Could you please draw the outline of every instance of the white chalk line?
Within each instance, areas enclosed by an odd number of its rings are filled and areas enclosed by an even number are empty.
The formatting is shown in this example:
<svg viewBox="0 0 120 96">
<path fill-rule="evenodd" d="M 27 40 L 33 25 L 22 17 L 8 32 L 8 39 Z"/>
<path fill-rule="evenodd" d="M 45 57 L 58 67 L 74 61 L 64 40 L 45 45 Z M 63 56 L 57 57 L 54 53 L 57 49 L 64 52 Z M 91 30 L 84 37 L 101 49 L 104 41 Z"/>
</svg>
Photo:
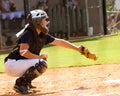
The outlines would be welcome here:
<svg viewBox="0 0 120 96">
<path fill-rule="evenodd" d="M 115 83 L 120 84 L 120 79 L 114 79 L 112 80 L 107 80 L 103 83 L 114 83 L 117 84 Z"/>
</svg>

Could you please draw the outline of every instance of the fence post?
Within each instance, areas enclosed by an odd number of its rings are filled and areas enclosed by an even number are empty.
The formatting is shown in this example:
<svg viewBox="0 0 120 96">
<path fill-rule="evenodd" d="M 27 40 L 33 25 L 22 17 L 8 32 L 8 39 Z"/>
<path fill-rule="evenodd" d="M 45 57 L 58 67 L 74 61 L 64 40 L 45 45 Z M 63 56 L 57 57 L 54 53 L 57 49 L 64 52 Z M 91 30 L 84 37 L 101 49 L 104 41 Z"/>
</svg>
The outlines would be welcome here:
<svg viewBox="0 0 120 96">
<path fill-rule="evenodd" d="M 66 26 L 67 28 L 66 27 L 67 31 L 67 40 L 71 39 L 70 38 L 70 18 L 69 13 L 69 9 L 67 5 L 68 0 L 66 0 L 66 20 L 67 18 L 66 22 L 67 20 L 66 24 L 67 22 Z"/>
<path fill-rule="evenodd" d="M 106 11 L 106 0 L 102 0 L 103 10 L 103 17 L 104 21 L 103 19 L 104 27 L 104 35 L 107 35 L 107 25 L 106 18 L 107 18 L 106 14 L 107 16 Z"/>
<path fill-rule="evenodd" d="M 88 5 L 88 0 L 85 0 L 86 13 L 86 21 L 87 29 L 87 33 L 88 35 L 89 25 L 89 18 Z"/>
<path fill-rule="evenodd" d="M 27 17 L 27 16 L 30 10 L 30 1 L 28 0 L 24 0 L 24 8 L 25 18 L 25 22 Z"/>
</svg>

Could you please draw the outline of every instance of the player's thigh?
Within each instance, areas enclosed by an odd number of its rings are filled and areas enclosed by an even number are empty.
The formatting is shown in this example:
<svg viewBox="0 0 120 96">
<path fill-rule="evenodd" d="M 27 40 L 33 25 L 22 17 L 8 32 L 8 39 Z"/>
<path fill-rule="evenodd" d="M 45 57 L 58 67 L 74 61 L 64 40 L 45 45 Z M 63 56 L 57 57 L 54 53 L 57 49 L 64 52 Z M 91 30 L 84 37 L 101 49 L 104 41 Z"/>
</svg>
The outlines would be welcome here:
<svg viewBox="0 0 120 96">
<path fill-rule="evenodd" d="M 23 59 L 25 60 L 21 60 L 13 61 L 15 60 L 10 60 L 5 63 L 5 67 L 6 71 L 9 75 L 16 76 L 20 76 L 25 73 L 26 70 L 32 66 L 36 66 L 34 65 L 39 62 L 39 59 Z"/>
</svg>

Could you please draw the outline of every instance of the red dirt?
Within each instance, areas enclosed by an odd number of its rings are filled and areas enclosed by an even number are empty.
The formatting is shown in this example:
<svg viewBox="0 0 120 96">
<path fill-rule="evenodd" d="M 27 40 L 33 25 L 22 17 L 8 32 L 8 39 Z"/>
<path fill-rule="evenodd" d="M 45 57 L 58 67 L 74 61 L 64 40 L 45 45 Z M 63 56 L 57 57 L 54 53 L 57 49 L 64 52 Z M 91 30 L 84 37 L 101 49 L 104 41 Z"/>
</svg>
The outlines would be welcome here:
<svg viewBox="0 0 120 96">
<path fill-rule="evenodd" d="M 120 64 L 109 64 L 107 65 L 98 65 L 82 67 L 61 68 L 49 69 L 41 76 L 36 79 L 33 81 L 33 85 L 37 86 L 38 87 L 33 90 L 35 92 L 30 95 L 33 96 L 120 96 Z M 0 96 L 21 96 L 21 94 L 17 93 L 12 89 L 16 78 L 15 77 L 11 77 L 3 73 L 4 74 L 0 74 Z M 24 96 L 26 96 L 25 94 Z"/>
</svg>

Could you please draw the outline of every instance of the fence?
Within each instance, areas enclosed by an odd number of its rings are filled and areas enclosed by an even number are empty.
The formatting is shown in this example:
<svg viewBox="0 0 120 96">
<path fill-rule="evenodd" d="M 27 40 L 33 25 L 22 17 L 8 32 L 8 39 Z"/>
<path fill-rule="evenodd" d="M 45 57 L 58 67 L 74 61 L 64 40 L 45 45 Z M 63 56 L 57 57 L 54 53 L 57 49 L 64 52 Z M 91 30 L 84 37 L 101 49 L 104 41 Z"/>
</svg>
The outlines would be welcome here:
<svg viewBox="0 0 120 96">
<path fill-rule="evenodd" d="M 63 38 L 67 38 L 67 33 L 68 35 L 67 28 L 67 15 L 71 16 L 70 17 L 69 19 L 70 23 L 70 34 L 71 38 L 73 36 L 79 36 L 84 33 L 82 33 L 83 31 L 83 18 L 85 14 L 84 14 L 83 10 L 78 7 L 75 9 L 69 9 L 69 13 L 67 14 L 65 7 L 56 6 L 52 8 L 49 8 L 48 13 L 48 14 L 50 18 L 50 33 L 57 37 Z"/>
<path fill-rule="evenodd" d="M 56 37 L 63 38 L 67 39 L 68 34 L 67 27 L 68 25 L 67 20 L 67 18 L 68 20 L 67 15 L 69 15 L 69 22 L 70 30 L 69 34 L 70 32 L 70 37 L 74 37 L 78 36 L 85 35 L 84 29 L 85 15 L 85 10 L 79 8 L 81 7 L 78 6 L 74 9 L 70 9 L 69 7 L 69 13 L 67 13 L 66 8 L 66 7 L 56 6 L 52 7 L 49 7 L 47 11 L 48 14 L 50 19 L 50 34 L 51 34 Z M 2 24 L 1 34 L 2 34 L 0 43 L 1 43 L 0 49 L 8 48 L 13 45 L 15 44 L 16 39 L 15 35 L 23 26 L 23 21 L 22 21 L 24 18 L 20 19 L 15 19 L 9 20 L 8 24 L 8 28 L 7 29 L 5 28 L 6 24 L 6 20 L 1 20 Z M 7 33 L 7 37 L 6 35 Z"/>
</svg>

